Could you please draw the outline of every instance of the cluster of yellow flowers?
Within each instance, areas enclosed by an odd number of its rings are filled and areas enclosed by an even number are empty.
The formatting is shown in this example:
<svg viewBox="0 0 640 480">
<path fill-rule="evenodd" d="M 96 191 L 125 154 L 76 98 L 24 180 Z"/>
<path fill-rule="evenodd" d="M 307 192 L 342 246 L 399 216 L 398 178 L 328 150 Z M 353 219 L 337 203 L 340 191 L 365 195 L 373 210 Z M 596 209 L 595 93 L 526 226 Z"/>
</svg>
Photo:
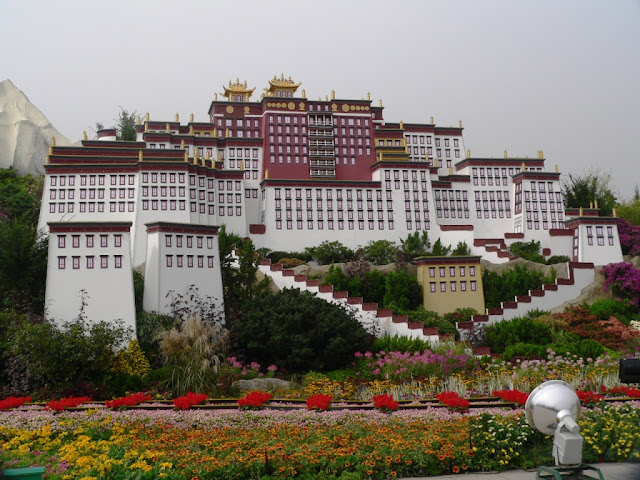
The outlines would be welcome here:
<svg viewBox="0 0 640 480">
<path fill-rule="evenodd" d="M 136 375 L 141 376 L 149 372 L 151 369 L 150 365 L 143 352 L 137 340 L 134 339 L 129 341 L 128 348 L 127 350 L 121 350 L 116 356 L 112 368 L 114 372 L 125 375 Z"/>
<path fill-rule="evenodd" d="M 352 382 L 348 381 L 340 382 L 323 376 L 314 378 L 303 386 L 303 395 L 307 398 L 313 395 L 320 394 L 333 396 L 334 400 L 341 399 L 351 399 L 354 395 L 355 391 L 355 387 Z"/>
</svg>

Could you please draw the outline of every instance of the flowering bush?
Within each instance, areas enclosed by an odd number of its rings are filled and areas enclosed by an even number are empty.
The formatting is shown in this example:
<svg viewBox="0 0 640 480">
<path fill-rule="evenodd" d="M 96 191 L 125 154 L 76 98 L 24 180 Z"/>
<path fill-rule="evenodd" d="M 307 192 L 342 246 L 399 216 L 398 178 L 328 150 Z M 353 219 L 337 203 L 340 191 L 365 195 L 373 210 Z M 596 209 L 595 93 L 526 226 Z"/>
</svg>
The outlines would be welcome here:
<svg viewBox="0 0 640 480">
<path fill-rule="evenodd" d="M 191 406 L 200 404 L 208 398 L 206 394 L 201 394 L 190 392 L 189 391 L 186 395 L 173 399 L 173 403 L 177 410 L 188 410 Z"/>
<path fill-rule="evenodd" d="M 617 221 L 618 225 L 618 230 L 621 247 L 623 254 L 628 254 L 632 256 L 640 255 L 640 226 L 632 224 L 623 218 L 619 218 Z"/>
<path fill-rule="evenodd" d="M 93 401 L 90 397 L 66 397 L 56 401 L 54 399 L 46 404 L 46 408 L 50 410 L 61 411 L 65 410 L 67 408 L 72 408 L 85 403 Z"/>
<path fill-rule="evenodd" d="M 393 399 L 393 396 L 389 394 L 380 394 L 382 395 L 377 395 L 372 398 L 375 407 L 385 413 L 389 413 L 398 409 L 399 403 Z"/>
<path fill-rule="evenodd" d="M 509 402 L 513 402 L 521 405 L 525 405 L 528 398 L 529 394 L 515 389 L 511 390 L 505 390 L 493 391 L 493 395 L 498 397 L 505 401 Z"/>
<path fill-rule="evenodd" d="M 247 394 L 243 397 L 238 400 L 238 404 L 241 410 L 258 410 L 262 408 L 266 402 L 270 400 L 273 396 L 272 394 L 267 392 L 254 390 Z"/>
<path fill-rule="evenodd" d="M 450 410 L 463 412 L 468 410 L 470 403 L 469 401 L 461 397 L 458 393 L 449 391 L 444 391 L 435 396 L 440 402 L 446 405 Z"/>
<path fill-rule="evenodd" d="M 0 411 L 4 411 L 11 408 L 16 408 L 21 406 L 27 402 L 32 402 L 32 396 L 27 396 L 25 397 L 9 397 L 5 399 L 0 401 Z"/>
<path fill-rule="evenodd" d="M 640 398 L 640 389 L 623 386 L 617 386 L 613 388 L 606 388 L 604 385 L 601 389 L 603 394 L 607 394 L 609 396 L 618 396 L 623 395 L 632 398 Z"/>
<path fill-rule="evenodd" d="M 602 272 L 605 276 L 604 291 L 611 291 L 617 298 L 629 300 L 634 307 L 640 308 L 640 270 L 634 268 L 632 264 L 622 262 L 618 263 L 612 263 L 603 267 Z"/>
<path fill-rule="evenodd" d="M 329 405 L 333 398 L 331 395 L 316 394 L 316 395 L 311 396 L 307 399 L 306 404 L 307 410 L 326 411 Z"/>
<path fill-rule="evenodd" d="M 151 369 L 150 365 L 141 348 L 137 340 L 133 339 L 128 342 L 128 349 L 122 349 L 117 354 L 112 365 L 112 370 L 117 373 L 124 375 L 136 375 L 141 376 L 149 372 Z"/>
<path fill-rule="evenodd" d="M 145 401 L 149 401 L 152 399 L 151 395 L 142 393 L 137 393 L 110 401 L 106 401 L 106 407 L 116 410 L 120 409 L 127 406 L 134 406 L 139 404 Z"/>
</svg>

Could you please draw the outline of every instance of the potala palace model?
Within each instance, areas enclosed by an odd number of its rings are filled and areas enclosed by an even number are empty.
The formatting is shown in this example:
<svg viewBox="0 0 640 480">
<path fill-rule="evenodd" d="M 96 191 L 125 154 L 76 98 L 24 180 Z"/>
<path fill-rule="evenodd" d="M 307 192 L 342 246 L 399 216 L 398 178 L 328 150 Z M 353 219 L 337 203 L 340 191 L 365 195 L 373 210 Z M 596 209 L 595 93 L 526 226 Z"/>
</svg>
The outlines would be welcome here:
<svg viewBox="0 0 640 480">
<path fill-rule="evenodd" d="M 415 231 L 428 231 L 431 240 L 455 245 L 464 240 L 474 254 L 495 263 L 509 261 L 508 245 L 515 241 L 540 240 L 544 255 L 567 255 L 575 262 L 599 265 L 622 260 L 615 218 L 598 217 L 597 209 L 564 210 L 557 166 L 548 172 L 542 151 L 529 158 L 479 158 L 465 148 L 462 125 L 445 127 L 429 123 L 385 123 L 382 104 L 374 105 L 370 99 L 345 100 L 329 97 L 311 101 L 290 77 L 272 78 L 259 101 L 250 101 L 254 89 L 238 81 L 226 85 L 219 101 L 216 94 L 209 108 L 209 122 L 180 124 L 178 114 L 173 121 L 138 119 L 136 142 L 116 141 L 115 129 L 99 130 L 97 140 L 84 139 L 81 146 L 56 146 L 54 138 L 49 151 L 39 227 L 50 235 L 46 297 L 48 316 L 65 321 L 77 316 L 82 291 L 87 298 L 86 315 L 97 320 L 120 318 L 135 327 L 132 268 L 145 269 L 144 308 L 167 313 L 167 292 L 183 292 L 188 285 L 196 284 L 202 294 L 222 299 L 221 275 L 218 255 L 217 226 L 225 224 L 228 231 L 250 237 L 256 246 L 295 252 L 334 239 L 351 248 L 382 238 L 397 242 Z"/>
</svg>

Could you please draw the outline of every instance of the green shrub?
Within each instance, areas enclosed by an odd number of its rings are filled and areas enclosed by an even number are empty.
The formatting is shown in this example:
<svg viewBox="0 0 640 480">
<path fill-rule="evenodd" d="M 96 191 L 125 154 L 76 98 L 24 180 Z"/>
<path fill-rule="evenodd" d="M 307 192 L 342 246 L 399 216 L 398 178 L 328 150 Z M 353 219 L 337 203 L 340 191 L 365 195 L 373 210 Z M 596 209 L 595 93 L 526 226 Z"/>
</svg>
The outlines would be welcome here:
<svg viewBox="0 0 640 480">
<path fill-rule="evenodd" d="M 338 291 L 347 290 L 348 279 L 340 266 L 331 265 L 323 283 L 325 285 L 331 285 L 334 287 L 334 291 Z"/>
<path fill-rule="evenodd" d="M 477 315 L 479 313 L 473 308 L 456 308 L 455 311 L 446 313 L 443 318 L 454 325 L 458 322 L 467 322 L 471 320 L 473 315 Z"/>
<path fill-rule="evenodd" d="M 266 365 L 274 364 L 291 372 L 301 372 L 309 370 L 325 371 L 338 369 L 350 364 L 356 351 L 364 351 L 371 345 L 372 339 L 352 313 L 342 306 L 324 301 L 313 294 L 295 289 L 286 289 L 274 294 L 266 293 L 259 295 L 245 303 L 242 315 L 231 325 L 231 332 L 234 348 L 246 359 Z"/>
<path fill-rule="evenodd" d="M 416 257 L 430 255 L 431 246 L 427 231 L 420 232 L 416 231 L 416 232 L 408 234 L 407 238 L 399 241 L 402 243 L 400 248 L 402 253 L 406 259 L 412 259 Z"/>
<path fill-rule="evenodd" d="M 303 263 L 310 261 L 313 259 L 312 255 L 304 252 L 298 252 L 276 251 L 268 251 L 265 255 L 260 253 L 264 250 L 269 250 L 267 249 L 259 249 L 258 251 L 263 257 L 267 258 L 271 260 L 272 264 L 280 263 L 284 259 L 298 259 L 303 261 Z"/>
<path fill-rule="evenodd" d="M 539 359 L 547 359 L 547 345 L 539 345 L 528 343 L 515 343 L 517 344 L 510 345 L 506 347 L 502 356 L 504 360 L 509 361 L 515 358 L 532 359 L 532 358 Z"/>
<path fill-rule="evenodd" d="M 150 364 L 153 368 L 158 368 L 162 364 L 160 354 L 159 343 L 157 337 L 158 331 L 169 329 L 173 327 L 175 323 L 174 318 L 168 315 L 164 315 L 153 312 L 140 311 L 136 317 L 136 335 L 141 348 Z"/>
<path fill-rule="evenodd" d="M 295 258 L 283 257 L 277 262 L 282 265 L 284 269 L 288 269 L 296 267 L 300 265 L 303 265 L 307 263 L 303 260 L 299 258 Z"/>
<path fill-rule="evenodd" d="M 596 341 L 589 339 L 579 339 L 578 341 L 570 343 L 554 343 L 548 346 L 558 355 L 566 356 L 567 355 L 572 356 L 574 355 L 585 360 L 589 358 L 594 360 L 605 352 L 605 347 Z"/>
<path fill-rule="evenodd" d="M 627 302 L 615 299 L 601 299 L 594 302 L 590 305 L 583 305 L 583 307 L 588 309 L 590 313 L 596 316 L 600 320 L 607 320 L 612 316 L 616 318 L 626 325 L 630 325 L 630 320 L 635 319 L 636 316 L 633 307 L 628 304 Z"/>
<path fill-rule="evenodd" d="M 375 241 L 370 241 L 363 249 L 364 254 L 362 258 L 374 265 L 384 265 L 396 262 L 398 255 L 398 249 L 395 243 L 388 240 L 379 240 Z"/>
<path fill-rule="evenodd" d="M 372 269 L 365 274 L 362 280 L 362 294 L 366 302 L 373 303 L 377 303 L 380 305 L 384 305 L 384 298 L 386 287 L 386 278 L 384 274 L 378 270 Z"/>
<path fill-rule="evenodd" d="M 512 243 L 509 247 L 509 251 L 512 255 L 528 260 L 538 263 L 545 263 L 544 258 L 540 254 L 540 241 L 531 241 L 529 242 L 516 242 Z"/>
<path fill-rule="evenodd" d="M 433 249 L 431 253 L 432 256 L 448 256 L 451 251 L 451 246 L 447 246 L 443 245 L 440 239 L 437 239 L 433 246 Z"/>
<path fill-rule="evenodd" d="M 457 244 L 456 248 L 452 251 L 451 255 L 454 256 L 463 256 L 470 255 L 470 249 L 468 245 L 464 241 L 463 243 L 462 241 Z"/>
<path fill-rule="evenodd" d="M 424 328 L 438 328 L 440 334 L 452 334 L 457 335 L 458 333 L 455 325 L 441 316 L 436 312 L 427 310 L 423 306 L 411 311 L 403 311 L 402 314 L 407 314 L 409 322 L 422 322 Z"/>
<path fill-rule="evenodd" d="M 310 256 L 321 265 L 342 262 L 350 260 L 355 256 L 354 251 L 337 241 L 329 242 L 331 241 L 323 241 L 320 245 L 313 247 L 309 247 L 305 249 L 305 253 Z"/>
<path fill-rule="evenodd" d="M 551 256 L 544 262 L 548 265 L 552 265 L 557 264 L 570 262 L 571 260 L 568 256 L 564 255 L 553 255 L 555 256 Z"/>
<path fill-rule="evenodd" d="M 505 349 L 510 345 L 514 345 L 518 343 L 528 343 L 541 345 L 545 345 L 551 342 L 552 337 L 550 328 L 527 317 L 517 317 L 511 320 L 504 320 L 491 325 L 485 328 L 485 344 L 490 347 L 492 352 L 497 353 L 504 353 Z"/>
<path fill-rule="evenodd" d="M 380 338 L 376 338 L 371 348 L 371 352 L 375 354 L 381 351 L 389 352 L 393 351 L 402 352 L 408 352 L 413 353 L 417 352 L 422 353 L 426 350 L 431 350 L 431 345 L 429 341 L 425 341 L 417 338 L 412 338 L 396 335 L 392 336 L 386 335 Z"/>
<path fill-rule="evenodd" d="M 398 308 L 402 310 L 412 310 L 418 308 L 423 302 L 423 291 L 417 280 L 416 275 L 409 275 L 404 268 L 397 268 L 386 275 L 386 280 L 384 300 L 385 307 L 390 308 Z"/>
</svg>

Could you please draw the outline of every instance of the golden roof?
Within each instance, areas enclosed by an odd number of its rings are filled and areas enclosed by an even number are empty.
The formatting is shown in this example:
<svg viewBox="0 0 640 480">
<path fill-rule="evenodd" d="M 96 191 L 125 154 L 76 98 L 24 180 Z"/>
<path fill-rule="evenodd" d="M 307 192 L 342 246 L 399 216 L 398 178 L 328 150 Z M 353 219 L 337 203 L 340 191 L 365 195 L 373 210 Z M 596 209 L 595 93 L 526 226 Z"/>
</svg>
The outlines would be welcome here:
<svg viewBox="0 0 640 480">
<path fill-rule="evenodd" d="M 269 87 L 264 89 L 265 93 L 265 96 L 275 96 L 275 90 L 278 89 L 290 90 L 295 93 L 295 92 L 302 83 L 296 83 L 290 78 L 292 77 L 285 78 L 283 74 L 281 74 L 281 77 L 274 76 L 272 80 L 269 81 Z"/>
<path fill-rule="evenodd" d="M 255 89 L 248 89 L 247 82 L 241 83 L 238 78 L 237 78 L 235 83 L 232 83 L 230 79 L 228 86 L 223 86 L 224 90 L 223 96 L 229 98 L 233 94 L 237 94 L 235 95 L 242 94 L 247 95 L 246 100 L 250 97 Z"/>
</svg>

